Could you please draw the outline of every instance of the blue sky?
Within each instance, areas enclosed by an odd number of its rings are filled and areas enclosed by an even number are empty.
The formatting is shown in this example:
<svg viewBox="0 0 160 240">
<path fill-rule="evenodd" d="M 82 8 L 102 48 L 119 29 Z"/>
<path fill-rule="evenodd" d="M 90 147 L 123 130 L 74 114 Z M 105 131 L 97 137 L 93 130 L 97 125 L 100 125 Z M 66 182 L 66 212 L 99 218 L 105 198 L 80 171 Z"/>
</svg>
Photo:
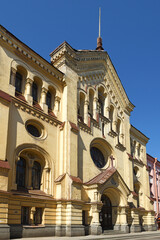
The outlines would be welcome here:
<svg viewBox="0 0 160 240">
<path fill-rule="evenodd" d="M 95 49 L 98 35 L 98 8 L 101 7 L 102 19 L 101 35 L 103 40 L 103 47 L 108 53 L 115 67 L 130 100 L 136 107 L 131 115 L 131 123 L 151 139 L 147 145 L 147 152 L 151 155 L 160 159 L 160 145 L 159 141 L 160 131 L 160 126 L 159 122 L 160 114 L 160 93 L 160 78 L 159 74 L 160 66 L 160 0 L 66 0 L 57 1 L 55 0 L 29 0 L 25 1 L 19 0 L 8 0 L 0 2 L 1 6 L 0 23 L 18 38 L 34 50 L 43 57 L 49 61 L 49 53 L 53 50 L 65 40 L 75 49 Z"/>
</svg>

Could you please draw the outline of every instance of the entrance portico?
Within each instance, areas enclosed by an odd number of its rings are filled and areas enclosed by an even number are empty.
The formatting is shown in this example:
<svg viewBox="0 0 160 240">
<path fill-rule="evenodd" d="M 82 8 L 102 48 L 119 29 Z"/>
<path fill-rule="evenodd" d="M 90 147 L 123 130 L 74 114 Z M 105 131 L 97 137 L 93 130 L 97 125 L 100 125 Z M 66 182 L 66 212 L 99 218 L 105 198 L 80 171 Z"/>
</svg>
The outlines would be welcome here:
<svg viewBox="0 0 160 240">
<path fill-rule="evenodd" d="M 91 235 L 94 228 L 94 234 L 96 232 L 100 234 L 100 227 L 102 232 L 105 230 L 111 229 L 118 230 L 124 232 L 129 232 L 127 217 L 129 205 L 128 207 L 128 197 L 130 192 L 117 171 L 114 167 L 110 167 L 93 179 L 86 183 L 86 188 L 85 188 L 88 193 L 88 195 L 91 200 L 91 209 L 89 214 L 91 218 L 91 225 L 90 223 L 91 231 Z"/>
</svg>

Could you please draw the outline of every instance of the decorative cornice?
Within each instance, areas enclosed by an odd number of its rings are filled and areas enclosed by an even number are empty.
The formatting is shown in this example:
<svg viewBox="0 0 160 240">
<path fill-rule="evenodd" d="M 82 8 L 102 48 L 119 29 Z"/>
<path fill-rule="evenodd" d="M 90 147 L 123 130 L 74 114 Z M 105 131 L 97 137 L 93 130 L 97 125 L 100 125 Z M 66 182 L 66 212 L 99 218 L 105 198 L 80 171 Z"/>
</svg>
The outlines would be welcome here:
<svg viewBox="0 0 160 240">
<path fill-rule="evenodd" d="M 124 147 L 121 143 L 118 143 L 115 147 L 120 150 L 123 151 L 127 150 L 126 149 L 126 147 Z"/>
<path fill-rule="evenodd" d="M 85 132 L 86 132 L 90 134 L 92 134 L 91 128 L 86 125 L 85 123 L 79 122 L 78 121 L 79 128 Z"/>
<path fill-rule="evenodd" d="M 57 118 L 51 115 L 46 114 L 42 111 L 37 108 L 35 108 L 20 100 L 16 98 L 12 97 L 12 100 L 16 108 L 20 109 L 21 110 L 38 118 L 51 124 L 52 125 L 56 125 L 54 126 L 61 125 L 62 123 L 62 122 L 58 120 L 57 119 Z"/>
<path fill-rule="evenodd" d="M 70 121 L 69 122 L 71 127 L 71 131 L 75 133 L 78 133 L 79 131 L 79 129 L 76 124 Z"/>
<path fill-rule="evenodd" d="M 10 103 L 12 99 L 10 95 L 6 93 L 1 90 L 0 91 L 0 98 L 9 103 Z"/>
<path fill-rule="evenodd" d="M 142 160 L 135 158 L 132 157 L 131 154 L 127 153 L 129 160 L 130 160 L 139 164 L 140 165 L 145 166 L 145 165 Z"/>
<path fill-rule="evenodd" d="M 148 142 L 149 138 L 146 136 L 136 128 L 132 125 L 131 124 L 130 131 L 130 135 L 133 136 L 134 136 L 140 140 L 144 143 L 146 144 Z"/>
<path fill-rule="evenodd" d="M 5 29 L 5 28 L 0 25 L 0 39 L 11 47 L 13 48 L 14 53 L 18 53 L 17 54 L 20 58 L 22 56 L 29 60 L 54 77 L 59 81 L 64 82 L 63 74 L 64 76 L 64 74 L 57 69 L 46 60 L 39 55 L 26 45 L 18 39 L 12 34 Z"/>
<path fill-rule="evenodd" d="M 115 137 L 118 135 L 115 131 L 111 130 L 110 130 L 108 134 L 110 136 L 114 138 Z"/>
<path fill-rule="evenodd" d="M 57 49 L 50 54 L 52 63 L 53 64 L 57 67 L 59 67 L 63 64 L 67 65 L 75 71 L 76 71 L 79 76 L 79 81 L 89 83 L 90 81 L 93 85 L 93 81 L 97 84 L 101 82 L 106 78 L 108 79 L 109 85 L 111 85 L 112 90 L 116 96 L 120 105 L 122 109 L 125 109 L 125 111 L 129 116 L 132 109 L 133 111 L 134 106 L 129 100 L 127 95 L 118 76 L 114 67 L 107 53 L 108 52 L 103 51 L 89 50 L 76 50 L 71 47 L 67 42 L 62 43 Z M 111 76 L 109 76 L 107 68 L 108 70 L 109 68 L 111 75 Z M 110 80 L 110 77 L 114 78 Z M 98 65 L 97 63 L 98 60 Z"/>
</svg>

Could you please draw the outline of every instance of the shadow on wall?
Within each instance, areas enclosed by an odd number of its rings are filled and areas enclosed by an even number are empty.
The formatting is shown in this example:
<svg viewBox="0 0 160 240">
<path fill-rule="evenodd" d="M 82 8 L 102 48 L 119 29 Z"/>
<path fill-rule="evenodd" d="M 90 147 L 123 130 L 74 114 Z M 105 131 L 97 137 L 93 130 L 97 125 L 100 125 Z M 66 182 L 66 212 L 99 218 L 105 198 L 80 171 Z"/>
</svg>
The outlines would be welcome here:
<svg viewBox="0 0 160 240">
<path fill-rule="evenodd" d="M 78 151 L 78 175 L 82 180 L 83 182 L 83 151 L 86 151 L 86 148 L 82 139 L 80 135 L 78 137 L 78 146 L 79 144 Z"/>
</svg>

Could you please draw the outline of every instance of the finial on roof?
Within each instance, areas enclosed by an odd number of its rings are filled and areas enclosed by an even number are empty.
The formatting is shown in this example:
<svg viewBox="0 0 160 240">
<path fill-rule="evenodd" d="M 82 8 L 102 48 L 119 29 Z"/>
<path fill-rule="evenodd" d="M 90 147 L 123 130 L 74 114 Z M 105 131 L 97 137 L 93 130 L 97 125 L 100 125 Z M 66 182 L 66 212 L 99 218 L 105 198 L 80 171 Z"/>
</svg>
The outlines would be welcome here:
<svg viewBox="0 0 160 240">
<path fill-rule="evenodd" d="M 102 42 L 101 33 L 101 8 L 99 8 L 99 37 L 97 39 L 97 46 L 96 50 L 100 50 L 98 51 L 104 50 L 102 46 Z"/>
</svg>

